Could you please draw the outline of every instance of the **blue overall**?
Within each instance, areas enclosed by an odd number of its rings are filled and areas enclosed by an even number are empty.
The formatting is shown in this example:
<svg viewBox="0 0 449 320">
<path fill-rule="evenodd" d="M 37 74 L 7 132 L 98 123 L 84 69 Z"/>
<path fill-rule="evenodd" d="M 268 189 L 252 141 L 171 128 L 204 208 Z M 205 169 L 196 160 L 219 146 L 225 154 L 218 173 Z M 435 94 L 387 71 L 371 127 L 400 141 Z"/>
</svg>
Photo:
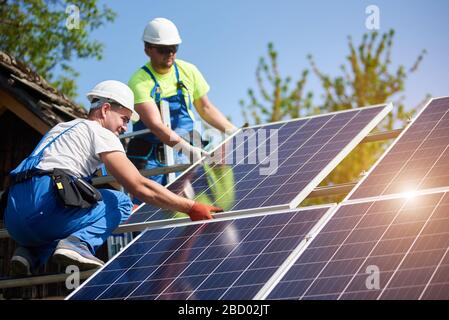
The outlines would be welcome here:
<svg viewBox="0 0 449 320">
<path fill-rule="evenodd" d="M 191 115 L 189 112 L 193 107 L 189 93 L 187 92 L 189 100 L 187 105 L 183 94 L 182 89 L 187 89 L 180 79 L 177 65 L 175 62 L 174 66 L 177 82 L 177 94 L 166 98 L 161 98 L 161 89 L 159 84 L 152 72 L 145 65 L 141 68 L 150 75 L 155 84 L 149 95 L 155 100 L 155 101 L 160 110 L 160 101 L 162 100 L 167 101 L 169 104 L 171 128 L 174 131 L 180 136 L 185 136 L 193 131 L 193 120 Z M 146 155 L 142 156 L 136 156 L 129 152 L 127 155 L 132 160 L 134 159 L 145 160 L 146 162 L 144 169 L 151 169 L 166 166 L 166 164 L 160 162 L 157 158 L 158 146 L 162 146 L 162 141 L 155 135 L 151 133 L 140 137 L 152 144 Z M 182 164 L 189 163 L 189 159 L 181 152 L 174 152 L 174 160 L 176 164 Z M 162 185 L 168 184 L 166 175 L 158 175 L 149 177 L 152 180 L 157 182 Z M 134 124 L 133 129 L 135 131 L 146 129 L 145 124 L 140 120 Z"/>
<path fill-rule="evenodd" d="M 7 229 L 12 238 L 20 245 L 28 248 L 37 260 L 33 268 L 45 263 L 53 253 L 59 240 L 66 238 L 71 235 L 76 237 L 87 244 L 92 254 L 99 248 L 118 225 L 129 217 L 133 206 L 128 196 L 121 192 L 104 189 L 99 189 L 103 199 L 93 206 L 85 209 L 64 206 L 58 197 L 52 179 L 49 175 L 43 175 L 33 177 L 20 183 L 15 184 L 10 188 L 7 207 L 5 211 L 4 221 Z M 33 155 L 45 138 L 44 137 L 30 156 L 21 162 L 19 166 L 9 174 L 14 175 L 35 168 L 42 159 L 44 150 L 63 134 L 81 122 L 67 129 L 53 139 L 37 154 Z"/>
</svg>

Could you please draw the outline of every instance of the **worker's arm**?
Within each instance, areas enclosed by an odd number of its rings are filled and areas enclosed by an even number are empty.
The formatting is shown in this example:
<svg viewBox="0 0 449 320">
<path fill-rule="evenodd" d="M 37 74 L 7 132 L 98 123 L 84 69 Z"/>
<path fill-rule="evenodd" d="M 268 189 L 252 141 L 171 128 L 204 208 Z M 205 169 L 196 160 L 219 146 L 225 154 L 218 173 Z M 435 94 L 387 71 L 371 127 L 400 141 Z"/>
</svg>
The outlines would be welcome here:
<svg viewBox="0 0 449 320">
<path fill-rule="evenodd" d="M 148 101 L 135 105 L 135 111 L 139 114 L 140 118 L 143 122 L 163 143 L 168 145 L 172 147 L 179 143 L 183 140 L 178 134 L 169 128 L 163 123 L 161 115 L 159 110 L 156 104 L 152 101 Z"/>
<path fill-rule="evenodd" d="M 142 176 L 136 168 L 122 152 L 117 151 L 100 153 L 101 158 L 107 169 L 127 191 L 140 200 L 158 207 L 162 208 L 186 213 L 190 216 L 192 220 L 202 220 L 212 218 L 211 212 L 218 212 L 223 210 L 218 208 L 195 202 L 192 200 L 181 197 L 173 193 L 164 187 Z"/>
<path fill-rule="evenodd" d="M 161 115 L 157 106 L 154 102 L 150 101 L 135 105 L 135 111 L 139 114 L 140 118 L 143 122 L 163 143 L 168 145 L 172 147 L 178 151 L 180 150 L 186 155 L 190 158 L 191 155 L 193 155 L 193 162 L 195 162 L 201 158 L 202 156 L 207 155 L 206 152 L 198 148 L 194 147 L 189 143 L 183 139 L 175 132 L 169 128 L 164 124 L 162 120 Z"/>
<path fill-rule="evenodd" d="M 207 95 L 201 96 L 201 98 L 194 100 L 194 105 L 201 118 L 205 120 L 209 124 L 222 132 L 230 134 L 234 132 L 237 128 L 223 115 L 213 103 L 209 100 Z"/>
</svg>

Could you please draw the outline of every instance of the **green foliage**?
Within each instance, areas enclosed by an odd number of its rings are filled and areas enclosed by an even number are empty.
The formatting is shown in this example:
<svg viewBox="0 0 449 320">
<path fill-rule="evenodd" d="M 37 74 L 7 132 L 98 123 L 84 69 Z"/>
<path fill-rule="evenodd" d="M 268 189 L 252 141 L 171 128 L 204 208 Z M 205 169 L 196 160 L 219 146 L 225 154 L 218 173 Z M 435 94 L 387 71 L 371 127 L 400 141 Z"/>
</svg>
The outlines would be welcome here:
<svg viewBox="0 0 449 320">
<path fill-rule="evenodd" d="M 349 67 L 342 65 L 341 69 L 343 75 L 332 78 L 319 70 L 311 55 L 309 60 L 315 75 L 319 78 L 324 90 L 324 103 L 320 108 L 322 112 L 330 112 L 391 102 L 394 104 L 394 109 L 378 127 L 379 130 L 391 130 L 396 123 L 402 127 L 415 111 L 415 107 L 406 112 L 401 101 L 392 101 L 396 95 L 404 91 L 405 81 L 409 75 L 417 70 L 425 52 L 424 50 L 417 58 L 413 66 L 406 71 L 405 67 L 400 65 L 396 68 L 392 67 L 391 53 L 395 31 L 391 30 L 379 38 L 379 34 L 375 32 L 364 34 L 361 44 L 356 48 L 353 43 L 351 38 L 347 39 L 350 53 L 347 57 Z M 357 180 L 361 172 L 368 169 L 385 149 L 386 142 L 375 142 L 360 145 L 323 181 L 324 185 L 340 183 Z"/>
<path fill-rule="evenodd" d="M 70 12 L 65 13 L 69 4 L 56 0 L 0 0 L 0 49 L 21 60 L 66 95 L 73 98 L 76 94 L 75 79 L 79 74 L 68 64 L 73 57 L 82 58 L 90 58 L 101 59 L 103 46 L 99 41 L 89 40 L 89 33 L 105 24 L 115 19 L 115 13 L 106 6 L 99 8 L 96 0 L 82 0 L 70 2 L 79 8 L 79 28 L 70 29 L 66 26 Z M 58 67 L 62 74 L 56 78 L 55 71 Z"/>
<path fill-rule="evenodd" d="M 257 85 L 263 102 L 258 100 L 253 89 L 248 90 L 250 102 L 246 103 L 244 100 L 240 100 L 243 115 L 247 123 L 253 123 L 257 124 L 278 121 L 287 118 L 297 118 L 310 112 L 312 105 L 312 95 L 309 91 L 303 98 L 304 92 L 304 88 L 308 74 L 307 70 L 303 71 L 300 78 L 296 83 L 294 88 L 290 88 L 292 80 L 290 77 L 282 78 L 279 72 L 277 61 L 277 54 L 272 43 L 268 43 L 269 66 L 264 57 L 260 57 L 256 72 Z"/>
<path fill-rule="evenodd" d="M 381 130 L 391 130 L 396 125 L 403 126 L 414 112 L 413 108 L 406 112 L 401 101 L 391 101 L 400 93 L 404 91 L 405 83 L 408 76 L 417 70 L 425 53 L 424 49 L 418 57 L 412 67 L 407 70 L 404 66 L 393 67 L 391 59 L 391 53 L 395 31 L 391 30 L 381 36 L 376 32 L 364 35 L 359 46 L 354 46 L 351 38 L 348 39 L 349 53 L 347 57 L 348 64 L 341 66 L 342 75 L 332 77 L 319 70 L 312 56 L 308 57 L 313 73 L 320 81 L 324 91 L 323 102 L 317 106 L 312 106 L 311 99 L 313 94 L 309 93 L 302 98 L 307 78 L 308 70 L 303 70 L 301 79 L 297 83 L 296 88 L 290 91 L 288 86 L 291 80 L 289 77 L 283 79 L 279 73 L 277 66 L 277 54 L 270 42 L 269 46 L 270 68 L 262 57 L 256 71 L 257 82 L 263 101 L 258 100 L 252 88 L 248 92 L 250 103 L 246 105 L 242 100 L 240 103 L 247 122 L 249 110 L 255 123 L 268 122 L 308 115 L 320 114 L 389 102 L 393 102 L 395 108 L 377 128 Z M 359 178 L 360 173 L 368 169 L 385 149 L 387 141 L 361 144 L 323 181 L 321 185 L 330 185 L 353 181 Z M 328 202 L 329 198 L 307 200 L 307 204 Z M 271 91 L 266 90 L 262 75 L 263 73 L 272 87 Z M 335 199 L 340 200 L 341 196 Z"/>
<path fill-rule="evenodd" d="M 324 102 L 321 109 L 328 112 L 348 109 L 383 103 L 390 100 L 393 96 L 405 90 L 404 89 L 405 81 L 409 75 L 417 70 L 425 52 L 424 49 L 412 67 L 407 72 L 405 66 L 399 65 L 396 70 L 392 70 L 391 52 L 393 43 L 394 30 L 390 30 L 389 32 L 382 35 L 380 39 L 378 32 L 373 32 L 369 34 L 364 34 L 360 45 L 356 49 L 350 36 L 348 42 L 350 53 L 347 57 L 349 64 L 349 68 L 345 65 L 341 65 L 342 76 L 338 76 L 334 78 L 324 74 L 318 69 L 311 55 L 308 57 L 314 73 L 320 80 L 325 91 L 324 98 Z M 407 120 L 413 111 L 405 112 L 403 104 L 398 100 L 395 104 L 396 109 L 388 116 L 388 120 L 384 125 L 383 129 L 391 129 L 396 121 L 403 122 Z"/>
</svg>

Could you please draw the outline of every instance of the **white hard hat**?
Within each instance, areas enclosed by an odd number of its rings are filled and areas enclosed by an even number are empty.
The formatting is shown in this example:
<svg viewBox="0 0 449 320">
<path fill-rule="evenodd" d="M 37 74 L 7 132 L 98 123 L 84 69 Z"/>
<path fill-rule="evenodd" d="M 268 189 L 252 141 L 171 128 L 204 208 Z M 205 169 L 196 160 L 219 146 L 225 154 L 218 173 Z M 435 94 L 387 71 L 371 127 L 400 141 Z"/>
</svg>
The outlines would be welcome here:
<svg viewBox="0 0 449 320">
<path fill-rule="evenodd" d="M 178 30 L 174 23 L 169 20 L 165 18 L 155 18 L 147 24 L 145 28 L 143 33 L 142 40 L 149 43 L 159 45 L 179 45 L 182 41 L 178 32 Z"/>
<path fill-rule="evenodd" d="M 107 80 L 99 83 L 89 92 L 87 93 L 87 97 L 91 103 L 94 98 L 105 98 L 110 99 L 116 102 L 122 106 L 132 111 L 132 115 L 131 119 L 134 121 L 139 121 L 139 115 L 135 112 L 134 107 L 134 95 L 131 89 L 125 84 L 119 81 L 113 80 Z"/>
</svg>

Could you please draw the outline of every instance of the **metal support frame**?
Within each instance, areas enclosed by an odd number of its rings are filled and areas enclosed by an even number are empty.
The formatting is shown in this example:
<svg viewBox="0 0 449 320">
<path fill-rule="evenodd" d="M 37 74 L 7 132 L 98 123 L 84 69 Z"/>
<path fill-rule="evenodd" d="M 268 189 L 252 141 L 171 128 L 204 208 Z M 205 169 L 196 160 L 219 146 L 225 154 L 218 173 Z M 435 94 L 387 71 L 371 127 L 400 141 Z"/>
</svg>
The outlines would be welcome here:
<svg viewBox="0 0 449 320">
<path fill-rule="evenodd" d="M 331 196 L 340 195 L 349 193 L 352 189 L 357 183 L 358 182 L 350 182 L 352 183 L 347 183 L 339 184 L 331 186 L 317 187 L 308 195 L 306 199 L 313 198 Z"/>
<path fill-rule="evenodd" d="M 161 100 L 160 104 L 162 121 L 165 125 L 167 128 L 171 129 L 171 124 L 170 113 L 169 104 L 166 100 Z M 164 143 L 165 164 L 168 166 L 172 166 L 175 164 L 174 157 L 173 149 L 168 145 Z M 169 172 L 167 176 L 167 185 L 175 180 L 176 176 L 173 172 Z"/>
<path fill-rule="evenodd" d="M 0 229 L 0 239 L 5 238 L 9 238 L 10 236 L 7 230 L 5 229 Z"/>
<path fill-rule="evenodd" d="M 405 129 L 403 128 L 399 129 L 398 129 L 380 132 L 372 133 L 366 136 L 361 142 L 362 143 L 381 141 L 385 140 L 394 139 L 400 135 L 400 133 Z"/>
<path fill-rule="evenodd" d="M 32 276 L 20 278 L 12 278 L 4 280 L 0 280 L 0 289 L 31 286 L 38 285 L 53 283 L 65 282 L 67 278 L 73 274 L 68 274 L 62 273 L 60 274 L 52 274 Z M 86 279 L 96 272 L 96 269 L 92 270 L 84 271 L 80 272 L 80 280 L 84 280 Z"/>
<path fill-rule="evenodd" d="M 141 175 L 146 176 L 148 176 L 164 174 L 175 172 L 183 171 L 191 166 L 190 164 L 176 164 L 178 165 L 174 165 L 165 167 L 161 167 L 153 169 L 144 169 L 139 171 Z M 109 183 L 114 182 L 116 182 L 116 180 L 113 176 L 109 175 L 105 176 L 97 177 L 92 178 L 92 183 L 94 186 L 97 185 Z"/>
</svg>

